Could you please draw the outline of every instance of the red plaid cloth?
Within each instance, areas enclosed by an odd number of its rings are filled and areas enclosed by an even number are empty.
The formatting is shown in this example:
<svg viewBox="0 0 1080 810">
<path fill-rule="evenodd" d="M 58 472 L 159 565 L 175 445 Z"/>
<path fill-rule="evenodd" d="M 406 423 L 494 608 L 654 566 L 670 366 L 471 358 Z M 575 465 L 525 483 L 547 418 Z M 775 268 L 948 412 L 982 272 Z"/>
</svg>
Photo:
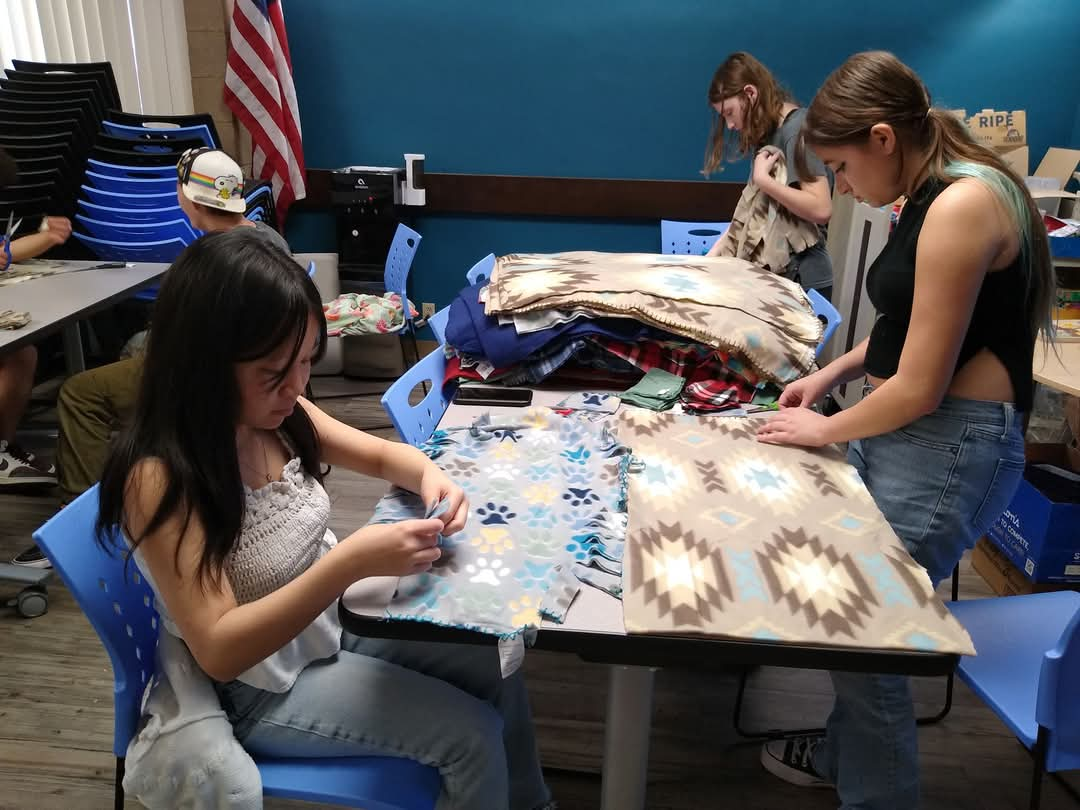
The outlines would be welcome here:
<svg viewBox="0 0 1080 810">
<path fill-rule="evenodd" d="M 647 341 L 632 344 L 596 336 L 593 341 L 610 353 L 634 365 L 646 373 L 656 367 L 687 380 L 681 396 L 684 406 L 700 412 L 711 412 L 732 408 L 752 400 L 760 379 L 739 360 L 728 353 L 697 343 L 686 343 Z"/>
</svg>

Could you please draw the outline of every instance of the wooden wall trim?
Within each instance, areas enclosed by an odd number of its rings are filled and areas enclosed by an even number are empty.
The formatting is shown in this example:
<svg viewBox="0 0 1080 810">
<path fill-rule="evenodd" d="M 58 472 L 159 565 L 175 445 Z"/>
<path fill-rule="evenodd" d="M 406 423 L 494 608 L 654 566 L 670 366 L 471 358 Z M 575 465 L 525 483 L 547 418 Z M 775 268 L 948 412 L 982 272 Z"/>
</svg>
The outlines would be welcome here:
<svg viewBox="0 0 1080 810">
<path fill-rule="evenodd" d="M 693 221 L 730 221 L 744 184 L 727 182 L 549 177 L 432 173 L 425 173 L 427 205 L 415 213 L 555 217 L 645 220 L 671 219 Z M 298 208 L 330 208 L 330 170 L 312 169 L 307 172 L 307 199 L 294 204 Z"/>
</svg>

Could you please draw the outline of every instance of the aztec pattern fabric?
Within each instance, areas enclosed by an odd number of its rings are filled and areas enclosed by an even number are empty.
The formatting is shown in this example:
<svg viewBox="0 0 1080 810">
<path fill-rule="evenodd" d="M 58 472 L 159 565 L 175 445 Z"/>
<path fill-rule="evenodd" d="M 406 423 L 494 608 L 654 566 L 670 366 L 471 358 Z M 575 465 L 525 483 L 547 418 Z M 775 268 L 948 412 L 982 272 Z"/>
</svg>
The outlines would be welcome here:
<svg viewBox="0 0 1080 810">
<path fill-rule="evenodd" d="M 743 356 L 754 370 L 768 380 L 785 383 L 805 375 L 812 368 L 823 329 L 800 285 L 740 259 L 646 254 L 612 254 L 593 252 L 569 252 L 556 254 L 514 254 L 498 257 L 488 288 L 487 315 L 585 307 L 604 313 L 626 315 L 674 334 Z"/>
<path fill-rule="evenodd" d="M 782 273 L 790 263 L 791 258 L 821 241 L 818 227 L 793 215 L 782 205 L 760 190 L 752 181 L 745 187 L 734 212 L 730 226 L 719 240 L 719 255 L 740 258 L 768 268 L 774 273 Z M 783 153 L 775 146 L 766 146 L 760 152 L 780 154 L 770 173 L 781 186 L 787 186 L 788 173 Z"/>
<path fill-rule="evenodd" d="M 626 525 L 624 490 L 628 452 L 617 442 L 609 426 L 537 406 L 508 421 L 494 421 L 486 414 L 469 427 L 436 431 L 422 449 L 462 487 L 471 501 L 471 515 L 464 531 L 440 539 L 444 557 L 428 572 L 400 578 L 397 591 L 386 610 L 386 618 L 425 621 L 510 637 L 539 624 L 543 616 L 560 622 L 581 584 L 574 571 L 579 566 L 619 572 Z M 377 505 L 371 523 L 385 523 L 426 516 L 427 511 L 417 496 L 394 487 Z"/>
<path fill-rule="evenodd" d="M 757 443 L 755 438 L 756 420 L 744 418 L 706 419 L 625 408 L 618 415 L 618 439 L 634 448 L 634 462 L 642 462 L 645 470 L 628 476 L 628 522 L 623 569 L 624 622 L 629 633 L 694 633 L 848 647 L 881 648 L 974 654 L 969 636 L 933 592 L 928 575 L 908 554 L 855 472 L 834 447 L 815 451 Z"/>
</svg>

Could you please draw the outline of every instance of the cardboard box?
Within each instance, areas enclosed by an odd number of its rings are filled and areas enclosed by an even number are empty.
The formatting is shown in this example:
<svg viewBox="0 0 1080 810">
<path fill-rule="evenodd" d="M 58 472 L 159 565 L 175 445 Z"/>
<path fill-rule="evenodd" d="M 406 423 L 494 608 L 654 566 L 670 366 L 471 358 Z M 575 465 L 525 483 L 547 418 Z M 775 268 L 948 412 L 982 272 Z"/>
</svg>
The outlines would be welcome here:
<svg viewBox="0 0 1080 810">
<path fill-rule="evenodd" d="M 1080 582 L 1080 503 L 1059 503 L 1054 501 L 1027 479 L 1033 464 L 1049 464 L 1077 471 L 1070 463 L 1070 448 L 1062 444 L 1029 444 L 1026 449 L 1028 469 L 1007 510 L 986 534 L 1033 583 L 1058 582 Z"/>
<path fill-rule="evenodd" d="M 1026 145 L 1026 110 L 998 111 L 991 109 L 985 109 L 965 119 L 968 127 L 979 144 L 995 149 L 1009 149 Z"/>
<path fill-rule="evenodd" d="M 1019 568 L 1013 565 L 1000 549 L 984 536 L 976 543 L 971 555 L 971 564 L 997 596 L 1010 596 L 1061 590 L 1080 590 L 1080 584 L 1037 584 L 1030 581 Z"/>
<path fill-rule="evenodd" d="M 1076 216 L 1076 194 L 1064 190 L 1080 161 L 1080 150 L 1053 147 L 1048 150 L 1028 183 L 1032 196 L 1042 211 L 1053 216 Z M 1065 245 L 1063 249 L 1068 249 L 1070 245 Z"/>
</svg>

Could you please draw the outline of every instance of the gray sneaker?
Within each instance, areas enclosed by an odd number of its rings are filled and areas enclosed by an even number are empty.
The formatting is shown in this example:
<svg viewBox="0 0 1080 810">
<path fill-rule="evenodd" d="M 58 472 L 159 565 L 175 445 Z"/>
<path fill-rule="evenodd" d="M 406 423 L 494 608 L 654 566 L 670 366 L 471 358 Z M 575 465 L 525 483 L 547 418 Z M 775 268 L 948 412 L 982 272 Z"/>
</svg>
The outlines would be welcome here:
<svg viewBox="0 0 1080 810">
<path fill-rule="evenodd" d="M 23 449 L 14 442 L 0 441 L 0 488 L 33 485 L 55 485 L 57 480 L 55 467 L 40 461 L 31 453 Z"/>
</svg>

